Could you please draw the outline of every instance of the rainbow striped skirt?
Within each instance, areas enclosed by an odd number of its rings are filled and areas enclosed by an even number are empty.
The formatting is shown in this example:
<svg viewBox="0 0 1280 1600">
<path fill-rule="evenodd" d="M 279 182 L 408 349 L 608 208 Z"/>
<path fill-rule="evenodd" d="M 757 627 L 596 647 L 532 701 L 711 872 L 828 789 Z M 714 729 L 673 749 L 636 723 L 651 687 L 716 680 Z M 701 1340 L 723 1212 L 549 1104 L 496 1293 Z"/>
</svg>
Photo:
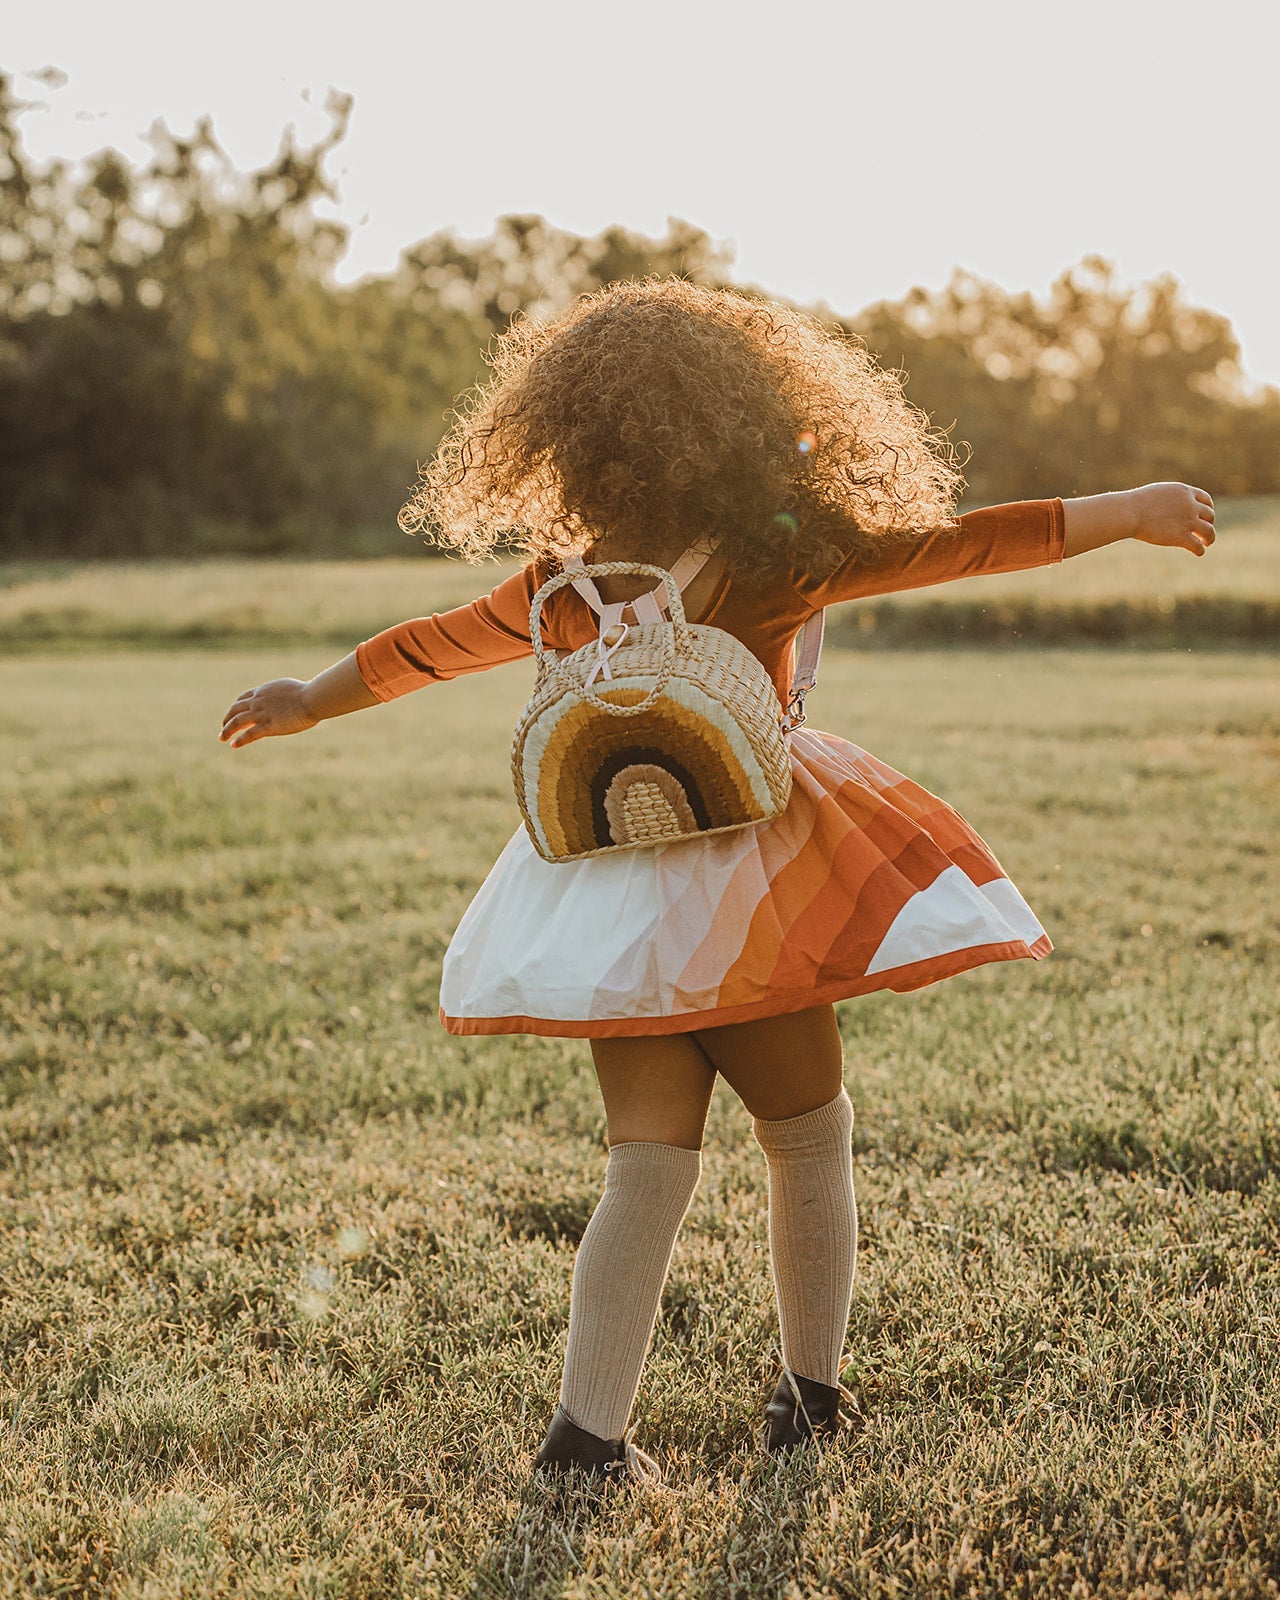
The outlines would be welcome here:
<svg viewBox="0 0 1280 1600">
<path fill-rule="evenodd" d="M 451 1033 L 466 1035 L 516 1032 L 586 1038 L 674 1033 L 778 1015 L 881 989 L 909 991 L 986 963 L 1046 956 L 1052 947 L 1047 934 L 983 841 L 954 809 L 877 758 L 834 735 L 804 728 L 792 738 L 793 790 L 783 815 L 759 826 L 663 846 L 558 863 L 541 860 L 523 827 L 513 836 L 465 914 L 446 954 L 441 987 L 440 1019 Z"/>
</svg>

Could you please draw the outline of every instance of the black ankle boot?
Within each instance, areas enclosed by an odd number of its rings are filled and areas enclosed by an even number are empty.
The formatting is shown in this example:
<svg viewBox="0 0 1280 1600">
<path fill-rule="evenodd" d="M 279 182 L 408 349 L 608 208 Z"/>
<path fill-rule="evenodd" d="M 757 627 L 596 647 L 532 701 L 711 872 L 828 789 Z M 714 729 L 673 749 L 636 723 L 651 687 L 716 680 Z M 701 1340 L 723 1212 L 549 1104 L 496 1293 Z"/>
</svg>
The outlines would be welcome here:
<svg viewBox="0 0 1280 1600">
<path fill-rule="evenodd" d="M 575 1469 L 588 1476 L 609 1482 L 661 1480 L 661 1470 L 653 1459 L 637 1448 L 629 1439 L 605 1440 L 578 1427 L 558 1406 L 546 1436 L 535 1460 L 535 1469 L 551 1475 L 562 1475 Z"/>
<path fill-rule="evenodd" d="M 783 1369 L 782 1376 L 765 1412 L 769 1427 L 766 1447 L 769 1452 L 785 1451 L 815 1439 L 824 1439 L 834 1436 L 841 1427 L 840 1402 L 842 1398 L 852 1401 L 853 1397 L 842 1385 L 828 1386 Z"/>
</svg>

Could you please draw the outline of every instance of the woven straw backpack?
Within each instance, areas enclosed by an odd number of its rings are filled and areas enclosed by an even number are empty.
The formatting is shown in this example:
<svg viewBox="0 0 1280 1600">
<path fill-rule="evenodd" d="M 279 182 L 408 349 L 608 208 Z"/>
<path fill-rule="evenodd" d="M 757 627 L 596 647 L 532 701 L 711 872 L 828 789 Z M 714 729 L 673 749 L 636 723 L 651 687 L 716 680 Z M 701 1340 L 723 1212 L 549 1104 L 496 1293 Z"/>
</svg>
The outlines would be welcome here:
<svg viewBox="0 0 1280 1600">
<path fill-rule="evenodd" d="M 534 691 L 514 731 L 512 766 L 517 798 L 535 849 L 548 862 L 568 861 L 764 823 L 784 810 L 791 792 L 789 736 L 804 720 L 804 697 L 815 683 L 822 638 L 822 613 L 806 624 L 787 712 L 782 715 L 775 690 L 762 664 L 740 641 L 719 627 L 687 622 L 680 593 L 711 554 L 688 552 L 671 571 L 645 563 L 612 562 L 587 566 L 575 560 L 540 588 L 531 602 L 530 634 L 538 667 Z M 543 605 L 553 592 L 572 583 L 600 618 L 598 639 L 561 658 L 543 645 L 540 623 Z M 605 605 L 591 579 L 616 574 L 648 575 L 661 580 L 658 588 L 632 602 Z M 629 607 L 637 618 L 633 626 L 621 620 Z"/>
</svg>

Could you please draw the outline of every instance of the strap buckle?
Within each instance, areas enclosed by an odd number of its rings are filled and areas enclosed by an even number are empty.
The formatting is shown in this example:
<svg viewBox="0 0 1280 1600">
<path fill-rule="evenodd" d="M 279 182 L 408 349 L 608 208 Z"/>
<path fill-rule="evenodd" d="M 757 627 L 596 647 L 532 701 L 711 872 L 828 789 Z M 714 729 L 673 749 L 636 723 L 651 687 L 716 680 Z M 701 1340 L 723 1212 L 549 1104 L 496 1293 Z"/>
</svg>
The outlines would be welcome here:
<svg viewBox="0 0 1280 1600">
<path fill-rule="evenodd" d="M 804 726 L 807 720 L 805 705 L 808 689 L 801 689 L 793 691 L 787 706 L 784 722 L 784 732 L 788 734 Z"/>
</svg>

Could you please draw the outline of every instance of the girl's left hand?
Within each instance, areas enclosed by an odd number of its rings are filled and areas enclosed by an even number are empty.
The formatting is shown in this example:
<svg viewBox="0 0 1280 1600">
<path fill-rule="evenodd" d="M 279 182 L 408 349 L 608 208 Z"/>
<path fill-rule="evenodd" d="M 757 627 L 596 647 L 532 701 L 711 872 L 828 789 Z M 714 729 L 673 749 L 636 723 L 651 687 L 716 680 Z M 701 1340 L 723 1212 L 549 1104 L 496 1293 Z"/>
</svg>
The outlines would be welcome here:
<svg viewBox="0 0 1280 1600">
<path fill-rule="evenodd" d="M 1128 491 L 1135 520 L 1132 537 L 1155 545 L 1184 548 L 1201 557 L 1215 540 L 1213 499 L 1206 491 L 1181 483 L 1165 482 L 1151 484 Z"/>
<path fill-rule="evenodd" d="M 233 704 L 224 718 L 219 740 L 239 748 L 265 737 L 289 735 L 314 727 L 320 719 L 307 705 L 305 696 L 306 684 L 296 678 L 271 681 L 242 693 Z"/>
</svg>

